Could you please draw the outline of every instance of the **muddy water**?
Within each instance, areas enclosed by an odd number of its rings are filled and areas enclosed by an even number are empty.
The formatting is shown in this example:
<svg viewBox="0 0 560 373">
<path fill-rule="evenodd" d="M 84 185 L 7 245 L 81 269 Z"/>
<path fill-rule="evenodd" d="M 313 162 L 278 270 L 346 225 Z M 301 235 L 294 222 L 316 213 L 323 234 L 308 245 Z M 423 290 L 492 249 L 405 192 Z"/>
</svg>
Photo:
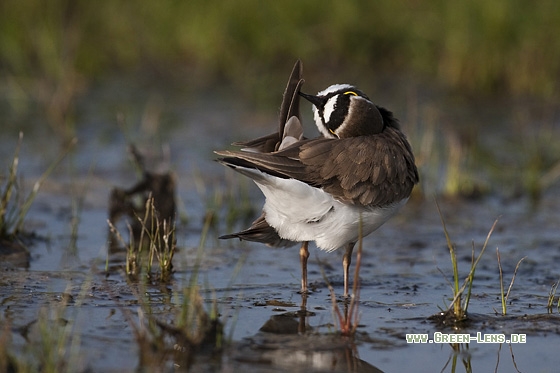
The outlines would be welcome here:
<svg viewBox="0 0 560 373">
<path fill-rule="evenodd" d="M 210 107 L 201 99 L 179 97 L 168 101 L 155 94 L 137 102 L 82 103 L 81 122 L 77 127 L 78 146 L 43 186 L 28 215 L 26 228 L 37 236 L 30 241 L 28 268 L 10 260 L 3 261 L 0 276 L 0 304 L 2 323 L 11 325 L 11 350 L 24 357 L 42 339 L 38 326 L 42 310 L 49 310 L 48 320 L 72 326 L 67 357 L 75 371 L 138 371 L 140 358 L 133 326 L 138 320 L 139 303 L 143 301 L 157 318 L 171 323 L 180 303 L 181 291 L 191 280 L 207 210 L 218 210 L 218 223 L 209 230 L 200 262 L 198 281 L 209 308 L 216 303 L 230 341 L 218 355 L 199 354 L 192 371 L 252 371 L 257 372 L 302 371 L 443 371 L 556 372 L 560 358 L 557 352 L 560 341 L 560 319 L 556 304 L 549 315 L 546 306 L 551 285 L 560 279 L 560 202 L 557 189 L 548 191 L 536 207 L 524 198 L 507 199 L 496 195 L 473 201 L 439 200 L 450 235 L 457 248 L 462 278 L 468 273 L 473 244 L 478 253 L 496 217 L 500 219 L 478 268 L 469 308 L 470 322 L 457 331 L 428 319 L 450 304 L 452 271 L 446 241 L 433 198 L 415 198 L 396 217 L 363 241 L 360 296 L 358 305 L 359 325 L 354 339 L 339 336 L 325 275 L 337 294 L 342 294 L 341 252 L 328 254 L 312 249 L 309 264 L 309 279 L 312 292 L 306 300 L 306 313 L 301 312 L 299 257 L 297 249 L 272 249 L 256 244 L 233 241 L 220 242 L 216 237 L 247 224 L 243 221 L 230 228 L 225 222 L 225 202 L 216 198 L 230 189 L 246 191 L 256 216 L 262 201 L 257 188 L 213 162 L 212 150 L 222 148 L 233 141 L 267 134 L 274 127 L 275 115 L 255 114 L 251 108 L 224 99 Z M 182 219 L 177 228 L 178 252 L 175 257 L 175 274 L 169 285 L 128 283 L 121 270 L 122 256 L 109 256 L 109 272 L 104 271 L 107 257 L 107 212 L 109 191 L 113 186 L 130 187 L 137 179 L 126 155 L 126 141 L 136 141 L 153 160 L 169 153 L 167 161 L 153 163 L 152 168 L 170 168 L 177 177 L 179 209 Z M 21 152 L 20 170 L 28 188 L 59 152 L 57 137 L 45 141 L 48 130 L 28 129 Z M 479 340 L 457 346 L 446 343 L 407 343 L 406 334 L 427 334 L 431 340 L 436 332 L 469 334 L 474 337 L 523 335 L 526 343 L 483 343 Z M 501 316 L 500 287 L 496 248 L 500 250 L 506 290 L 518 261 L 523 258 L 508 300 L 507 316 Z M 7 131 L 0 144 L 4 171 L 16 141 L 16 131 Z M 118 110 L 128 115 L 126 125 L 119 128 L 114 115 Z M 78 218 L 77 237 L 72 236 L 72 218 Z M 168 362 L 166 370 L 182 369 Z"/>
</svg>

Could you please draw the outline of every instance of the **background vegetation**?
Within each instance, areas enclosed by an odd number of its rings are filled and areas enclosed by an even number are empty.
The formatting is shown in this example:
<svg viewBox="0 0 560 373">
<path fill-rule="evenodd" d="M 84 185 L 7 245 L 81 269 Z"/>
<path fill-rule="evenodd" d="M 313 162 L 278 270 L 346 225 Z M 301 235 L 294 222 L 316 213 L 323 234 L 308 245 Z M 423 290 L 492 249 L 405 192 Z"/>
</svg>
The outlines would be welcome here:
<svg viewBox="0 0 560 373">
<path fill-rule="evenodd" d="M 465 91 L 503 92 L 551 97 L 559 94 L 560 47 L 560 4 L 553 0 L 531 1 L 509 0 L 451 2 L 443 0 L 368 1 L 290 0 L 263 3 L 257 0 L 122 1 L 54 0 L 47 1 L 5 0 L 0 3 L 0 70 L 4 86 L 11 90 L 11 97 L 37 96 L 41 100 L 62 100 L 71 92 L 79 91 L 100 76 L 134 70 L 173 76 L 174 72 L 185 71 L 197 77 L 191 84 L 240 83 L 248 90 L 262 89 L 270 83 L 262 78 L 276 72 L 283 77 L 292 60 L 299 57 L 309 66 L 328 72 L 335 68 L 347 69 L 371 75 L 372 71 L 411 72 L 424 75 Z"/>
</svg>

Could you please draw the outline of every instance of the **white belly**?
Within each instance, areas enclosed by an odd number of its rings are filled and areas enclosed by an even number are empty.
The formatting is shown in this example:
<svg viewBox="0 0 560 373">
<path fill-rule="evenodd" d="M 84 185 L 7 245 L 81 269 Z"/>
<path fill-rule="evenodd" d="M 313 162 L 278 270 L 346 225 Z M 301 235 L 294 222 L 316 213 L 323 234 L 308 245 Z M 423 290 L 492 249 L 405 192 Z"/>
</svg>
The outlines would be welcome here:
<svg viewBox="0 0 560 373">
<path fill-rule="evenodd" d="M 262 174 L 254 180 L 267 198 L 264 207 L 267 223 L 277 230 L 280 237 L 297 242 L 308 241 L 315 241 L 318 248 L 328 251 L 331 251 L 343 246 L 350 242 L 356 242 L 359 238 L 359 232 L 360 218 L 362 225 L 362 237 L 370 234 L 382 225 L 406 203 L 407 199 L 384 208 L 359 206 L 342 203 L 320 189 L 314 188 L 304 183 L 294 179 L 283 179 Z"/>
</svg>

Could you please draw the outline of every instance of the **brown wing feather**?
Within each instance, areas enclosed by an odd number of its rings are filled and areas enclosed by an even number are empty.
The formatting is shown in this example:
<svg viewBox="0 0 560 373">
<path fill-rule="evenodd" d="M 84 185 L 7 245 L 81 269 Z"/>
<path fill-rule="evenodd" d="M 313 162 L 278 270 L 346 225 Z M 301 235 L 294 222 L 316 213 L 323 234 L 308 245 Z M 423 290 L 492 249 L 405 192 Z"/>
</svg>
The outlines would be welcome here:
<svg viewBox="0 0 560 373">
<path fill-rule="evenodd" d="M 383 205 L 398 201 L 409 196 L 414 185 L 418 180 L 417 170 L 414 164 L 414 158 L 410 146 L 402 133 L 396 129 L 387 127 L 382 133 L 374 136 L 339 139 L 319 139 L 301 145 L 299 155 L 301 163 L 305 165 L 305 176 L 302 180 L 312 185 L 320 187 L 344 201 L 366 205 Z"/>
<path fill-rule="evenodd" d="M 225 239 L 238 238 L 241 240 L 264 243 L 272 247 L 288 247 L 293 246 L 296 242 L 283 239 L 279 236 L 275 229 L 270 226 L 266 220 L 264 212 L 251 224 L 250 227 L 242 231 L 230 234 L 220 236 L 219 239 Z"/>
<path fill-rule="evenodd" d="M 238 152 L 217 152 L 225 158 L 220 161 L 227 164 L 245 166 L 251 165 L 262 171 L 281 177 L 298 179 L 310 185 L 321 188 L 340 200 L 356 204 L 380 206 L 399 201 L 409 196 L 413 187 L 418 181 L 418 175 L 411 149 L 404 135 L 395 128 L 388 127 L 381 133 L 373 136 L 338 139 L 320 138 L 301 141 L 281 151 L 267 154 Z"/>
</svg>

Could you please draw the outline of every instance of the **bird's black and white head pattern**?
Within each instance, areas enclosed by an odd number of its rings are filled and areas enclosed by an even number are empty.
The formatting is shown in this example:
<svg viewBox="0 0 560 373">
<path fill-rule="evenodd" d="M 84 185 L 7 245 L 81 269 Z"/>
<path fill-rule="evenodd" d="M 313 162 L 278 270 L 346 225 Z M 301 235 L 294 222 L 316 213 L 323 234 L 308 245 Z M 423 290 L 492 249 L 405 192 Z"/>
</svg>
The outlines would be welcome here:
<svg viewBox="0 0 560 373">
<path fill-rule="evenodd" d="M 371 135 L 382 132 L 385 126 L 393 124 L 392 114 L 386 110 L 377 106 L 371 102 L 367 95 L 352 85 L 346 84 L 335 84 L 320 92 L 316 96 L 300 93 L 302 96 L 313 104 L 314 118 L 319 131 L 327 138 L 345 138 Z"/>
</svg>

